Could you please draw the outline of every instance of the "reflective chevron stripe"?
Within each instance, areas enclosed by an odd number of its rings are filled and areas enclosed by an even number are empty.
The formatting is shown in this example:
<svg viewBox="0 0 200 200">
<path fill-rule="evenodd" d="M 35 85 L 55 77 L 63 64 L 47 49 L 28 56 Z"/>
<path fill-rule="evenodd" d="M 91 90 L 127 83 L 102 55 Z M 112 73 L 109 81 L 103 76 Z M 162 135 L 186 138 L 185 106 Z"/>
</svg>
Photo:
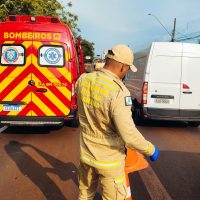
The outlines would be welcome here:
<svg viewBox="0 0 200 200">
<path fill-rule="evenodd" d="M 125 176 L 119 176 L 121 177 L 117 177 L 114 179 L 116 184 L 118 185 L 122 185 L 123 184 L 125 180 Z"/>
<path fill-rule="evenodd" d="M 0 115 L 13 116 L 65 116 L 69 113 L 70 109 L 71 99 L 71 85 L 72 77 L 71 73 L 68 69 L 68 63 L 67 61 L 65 67 L 56 68 L 52 67 L 42 67 L 38 65 L 38 49 L 43 45 L 58 45 L 63 46 L 63 43 L 53 43 L 34 41 L 6 41 L 1 45 L 5 44 L 18 45 L 24 45 L 26 52 L 26 64 L 23 66 L 4 66 L 0 68 L 0 102 L 19 102 L 24 102 L 24 104 L 20 105 L 20 109 L 18 111 L 14 110 L 10 111 L 5 110 L 3 103 L 0 106 Z M 65 53 L 65 58 L 68 62 L 70 56 L 68 51 L 68 47 L 64 45 Z M 33 79 L 36 83 L 34 87 L 29 87 L 28 82 Z M 47 92 L 41 93 L 36 92 L 37 87 L 38 88 L 46 89 Z M 51 83 L 64 83 L 64 86 L 55 86 Z"/>
<path fill-rule="evenodd" d="M 93 166 L 94 167 L 101 168 L 105 169 L 103 168 L 116 168 L 120 166 L 121 166 L 122 162 L 120 161 L 116 161 L 108 162 L 98 161 L 88 155 L 84 154 L 82 154 L 80 158 L 82 162 L 84 162 L 88 164 L 89 165 Z"/>
</svg>

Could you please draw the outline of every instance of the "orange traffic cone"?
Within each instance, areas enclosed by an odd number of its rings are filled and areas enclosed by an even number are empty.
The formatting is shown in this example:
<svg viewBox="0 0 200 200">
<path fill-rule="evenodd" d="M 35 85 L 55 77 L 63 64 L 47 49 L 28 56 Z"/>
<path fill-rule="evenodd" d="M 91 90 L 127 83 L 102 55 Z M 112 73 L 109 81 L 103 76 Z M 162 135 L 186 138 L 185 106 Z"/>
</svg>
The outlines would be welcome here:
<svg viewBox="0 0 200 200">
<path fill-rule="evenodd" d="M 130 173 L 144 169 L 148 167 L 148 163 L 145 159 L 142 154 L 141 154 L 136 151 L 130 150 L 132 149 L 127 148 L 127 153 L 125 165 L 125 170 L 127 186 L 127 193 L 126 200 L 132 200 L 131 194 L 130 183 L 128 175 Z"/>
</svg>

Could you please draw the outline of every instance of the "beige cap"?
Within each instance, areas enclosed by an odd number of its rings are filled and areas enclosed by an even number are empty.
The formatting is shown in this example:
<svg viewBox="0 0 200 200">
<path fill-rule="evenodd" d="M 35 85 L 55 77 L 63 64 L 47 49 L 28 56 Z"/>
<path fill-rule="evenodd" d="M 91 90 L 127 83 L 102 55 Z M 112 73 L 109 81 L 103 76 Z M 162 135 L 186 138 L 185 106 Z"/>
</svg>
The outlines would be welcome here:
<svg viewBox="0 0 200 200">
<path fill-rule="evenodd" d="M 121 63 L 129 65 L 131 70 L 134 72 L 137 72 L 137 68 L 133 65 L 134 56 L 133 52 L 128 46 L 121 44 L 115 46 L 110 50 L 109 50 L 106 56 L 107 57 L 115 60 Z"/>
</svg>

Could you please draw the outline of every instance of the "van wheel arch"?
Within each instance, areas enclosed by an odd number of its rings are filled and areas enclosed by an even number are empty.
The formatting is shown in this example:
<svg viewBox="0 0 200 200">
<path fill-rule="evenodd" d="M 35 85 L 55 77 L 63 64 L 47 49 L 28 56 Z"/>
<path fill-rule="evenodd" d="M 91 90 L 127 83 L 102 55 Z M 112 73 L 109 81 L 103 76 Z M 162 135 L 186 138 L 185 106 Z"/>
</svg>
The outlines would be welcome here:
<svg viewBox="0 0 200 200">
<path fill-rule="evenodd" d="M 132 117 L 134 121 L 135 124 L 138 125 L 143 125 L 144 123 L 144 119 L 143 110 L 141 104 L 138 103 L 136 99 L 134 99 L 133 102 L 132 113 Z"/>
</svg>

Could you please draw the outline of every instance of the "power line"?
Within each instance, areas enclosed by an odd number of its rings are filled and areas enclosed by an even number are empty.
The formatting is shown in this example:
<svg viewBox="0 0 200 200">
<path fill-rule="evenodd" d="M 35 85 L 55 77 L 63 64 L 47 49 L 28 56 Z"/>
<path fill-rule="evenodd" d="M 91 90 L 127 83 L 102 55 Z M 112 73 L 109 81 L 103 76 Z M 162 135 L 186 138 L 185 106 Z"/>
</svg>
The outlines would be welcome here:
<svg viewBox="0 0 200 200">
<path fill-rule="evenodd" d="M 190 37 L 195 37 L 195 36 L 200 34 L 200 31 L 195 31 L 197 32 L 190 33 L 186 35 L 184 33 L 184 35 L 179 32 L 179 34 L 183 35 L 184 36 L 177 38 L 180 39 L 184 39 Z"/>
<path fill-rule="evenodd" d="M 147 15 L 152 16 L 159 22 L 159 23 L 169 35 L 169 36 L 173 36 L 172 35 L 165 27 L 158 18 L 154 15 L 150 13 Z"/>
<path fill-rule="evenodd" d="M 180 33 L 182 32 L 177 31 L 177 35 L 180 35 L 178 34 L 182 35 L 182 37 L 186 38 L 190 36 Z M 179 39 L 179 38 L 178 37 L 178 39 Z"/>
<path fill-rule="evenodd" d="M 188 40 L 195 39 L 200 37 L 200 35 L 195 36 L 182 39 L 175 40 L 177 41 L 180 42 L 178 41 L 183 41 Z"/>
<path fill-rule="evenodd" d="M 174 24 L 173 29 L 171 34 L 161 22 L 158 18 L 159 17 L 157 17 L 153 14 L 149 13 L 148 15 L 153 16 L 165 30 L 169 35 L 171 38 L 170 42 L 171 40 L 171 42 L 175 42 L 175 38 L 176 32 L 175 34 L 176 30 L 176 18 L 174 18 Z"/>
</svg>

